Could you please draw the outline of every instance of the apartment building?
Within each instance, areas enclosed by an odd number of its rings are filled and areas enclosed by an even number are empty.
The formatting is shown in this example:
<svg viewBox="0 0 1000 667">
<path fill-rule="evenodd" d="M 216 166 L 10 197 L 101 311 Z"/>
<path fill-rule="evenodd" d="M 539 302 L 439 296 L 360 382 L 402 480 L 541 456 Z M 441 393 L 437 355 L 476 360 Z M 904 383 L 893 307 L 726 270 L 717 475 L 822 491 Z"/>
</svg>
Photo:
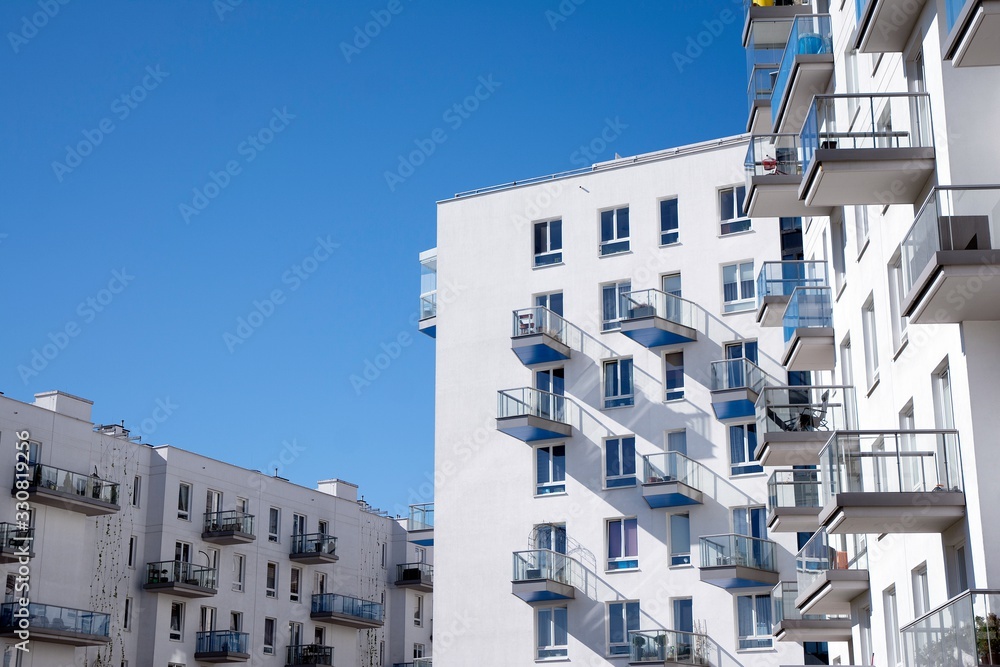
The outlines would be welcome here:
<svg viewBox="0 0 1000 667">
<path fill-rule="evenodd" d="M 95 426 L 91 420 L 92 402 L 61 392 L 46 392 L 29 404 L 0 396 L 0 443 L 9 454 L 2 466 L 12 483 L 11 497 L 3 502 L 2 553 L 7 585 L 0 620 L 4 665 L 30 667 L 62 665 L 162 665 L 173 667 L 220 663 L 267 665 L 410 665 L 430 658 L 433 578 L 432 533 L 421 523 L 421 545 L 411 542 L 406 519 L 395 519 L 357 500 L 357 486 L 338 479 L 321 481 L 313 490 L 278 477 L 242 468 L 172 446 L 150 446 L 136 442 L 123 426 Z"/>
<path fill-rule="evenodd" d="M 991 435 L 997 430 L 993 380 L 1000 364 L 1000 245 L 1000 134 L 992 128 L 1000 101 L 1000 5 L 996 0 L 754 0 L 746 5 L 748 134 L 457 195 L 438 204 L 437 248 L 422 254 L 421 330 L 436 338 L 437 599 L 440 617 L 465 616 L 469 626 L 434 648 L 438 667 L 559 661 L 587 664 L 728 665 L 1000 665 L 1000 589 L 995 552 L 1000 530 L 987 511 L 1000 501 Z"/>
</svg>

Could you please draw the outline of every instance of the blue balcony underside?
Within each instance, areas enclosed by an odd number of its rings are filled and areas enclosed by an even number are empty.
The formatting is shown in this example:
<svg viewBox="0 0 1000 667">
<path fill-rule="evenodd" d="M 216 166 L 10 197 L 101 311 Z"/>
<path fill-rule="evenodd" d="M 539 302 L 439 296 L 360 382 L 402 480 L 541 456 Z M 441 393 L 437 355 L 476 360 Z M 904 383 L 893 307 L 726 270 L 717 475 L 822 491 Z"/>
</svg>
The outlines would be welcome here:
<svg viewBox="0 0 1000 667">
<path fill-rule="evenodd" d="M 722 422 L 744 420 L 755 416 L 755 405 L 758 394 L 747 388 L 716 391 L 712 391 L 712 406 L 717 419 Z"/>
<path fill-rule="evenodd" d="M 682 482 L 674 480 L 665 480 L 656 482 L 648 482 L 642 485 L 643 496 L 650 508 L 655 509 L 699 505 L 703 503 L 703 493 Z"/>
<path fill-rule="evenodd" d="M 525 442 L 565 438 L 571 435 L 571 425 L 531 415 L 497 418 L 497 429 L 502 432 Z"/>
<path fill-rule="evenodd" d="M 548 579 L 539 578 L 512 582 L 512 593 L 517 597 L 530 604 L 570 600 L 575 598 L 575 587 Z"/>
<path fill-rule="evenodd" d="M 701 581 L 727 590 L 747 588 L 772 587 L 778 583 L 779 579 L 778 573 L 740 565 L 727 565 L 715 567 L 704 567 L 700 568 Z"/>
<path fill-rule="evenodd" d="M 620 329 L 623 334 L 639 343 L 645 347 L 650 348 L 694 342 L 697 338 L 697 333 L 695 329 L 672 322 L 656 316 L 649 316 L 640 318 L 623 320 Z"/>
<path fill-rule="evenodd" d="M 433 529 L 426 530 L 419 530 L 409 531 L 408 538 L 408 542 L 420 546 L 433 546 L 434 542 L 434 538 Z"/>
<path fill-rule="evenodd" d="M 436 316 L 428 318 L 418 321 L 418 330 L 423 333 L 433 338 L 436 338 Z"/>
<path fill-rule="evenodd" d="M 567 345 L 544 333 L 531 334 L 512 338 L 512 349 L 524 365 L 528 366 L 545 363 L 562 361 L 570 358 L 571 351 Z"/>
</svg>

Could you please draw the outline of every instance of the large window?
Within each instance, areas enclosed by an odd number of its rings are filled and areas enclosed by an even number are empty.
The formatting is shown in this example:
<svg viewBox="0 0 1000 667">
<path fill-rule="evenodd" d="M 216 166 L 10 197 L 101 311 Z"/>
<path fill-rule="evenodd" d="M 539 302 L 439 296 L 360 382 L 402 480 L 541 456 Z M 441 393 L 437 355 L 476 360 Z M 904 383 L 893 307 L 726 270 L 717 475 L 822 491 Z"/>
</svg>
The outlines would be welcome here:
<svg viewBox="0 0 1000 667">
<path fill-rule="evenodd" d="M 731 475 L 739 475 L 763 472 L 763 467 L 755 460 L 754 456 L 757 444 L 756 439 L 756 426 L 753 422 L 748 424 L 733 425 L 729 426 L 729 440 L 731 459 Z"/>
<path fill-rule="evenodd" d="M 545 266 L 562 262 L 562 220 L 553 220 L 534 223 L 534 237 L 533 241 L 534 259 L 534 267 Z"/>
<path fill-rule="evenodd" d="M 613 438 L 605 440 L 605 487 L 610 488 L 629 486 L 634 486 L 636 481 L 636 470 L 635 437 L 625 437 Z"/>
<path fill-rule="evenodd" d="M 277 621 L 273 618 L 265 618 L 264 621 L 263 644 L 263 653 L 266 655 L 274 655 L 275 632 Z"/>
<path fill-rule="evenodd" d="M 279 542 L 280 520 L 280 508 L 271 507 L 269 511 L 268 536 L 268 540 L 275 543 Z"/>
<path fill-rule="evenodd" d="M 899 629 L 899 620 L 895 585 L 884 591 L 883 596 L 885 620 L 886 643 L 888 654 L 887 664 L 893 666 L 902 664 L 902 653 Z"/>
<path fill-rule="evenodd" d="M 639 630 L 640 616 L 639 601 L 625 601 L 608 603 L 607 607 L 608 621 L 608 656 L 627 656 L 629 652 L 629 643 L 628 632 Z"/>
<path fill-rule="evenodd" d="M 179 641 L 183 641 L 184 618 L 185 604 L 180 602 L 172 602 L 171 604 L 169 634 L 169 639 Z"/>
<path fill-rule="evenodd" d="M 424 596 L 420 595 L 415 595 L 415 603 L 413 621 L 415 627 L 423 627 L 424 605 Z"/>
<path fill-rule="evenodd" d="M 869 220 L 868 207 L 865 205 L 855 205 L 854 210 L 856 241 L 856 252 L 859 257 L 867 247 L 869 240 Z"/>
<path fill-rule="evenodd" d="M 738 649 L 770 648 L 772 645 L 771 598 L 769 594 L 762 595 L 743 595 L 737 597 L 738 633 Z"/>
<path fill-rule="evenodd" d="M 665 400 L 668 401 L 682 399 L 684 396 L 684 357 L 683 352 L 673 352 L 664 354 L 665 368 Z"/>
<path fill-rule="evenodd" d="M 723 235 L 746 231 L 751 228 L 751 220 L 743 215 L 743 208 L 746 190 L 744 185 L 719 190 L 721 233 Z"/>
<path fill-rule="evenodd" d="M 926 613 L 930 610 L 929 580 L 926 561 L 917 568 L 912 571 L 912 581 L 914 613 L 914 617 L 918 618 Z"/>
<path fill-rule="evenodd" d="M 567 630 L 568 616 L 567 607 L 550 607 L 536 609 L 536 659 L 542 660 L 552 658 L 568 657 L 568 634 Z"/>
<path fill-rule="evenodd" d="M 603 395 L 603 408 L 610 408 L 634 405 L 633 370 L 633 363 L 631 358 L 607 360 L 603 365 L 604 376 Z"/>
<path fill-rule="evenodd" d="M 234 554 L 233 561 L 233 580 L 232 589 L 233 591 L 242 592 L 244 589 L 245 567 L 245 556 L 241 554 Z"/>
<path fill-rule="evenodd" d="M 557 315 L 563 316 L 563 292 L 554 292 L 552 293 L 540 294 L 535 296 L 535 305 L 547 308 Z"/>
<path fill-rule="evenodd" d="M 629 235 L 629 207 L 624 207 L 600 212 L 600 219 L 601 235 L 600 252 L 601 257 L 630 250 Z"/>
<path fill-rule="evenodd" d="M 889 264 L 888 273 L 893 345 L 893 350 L 898 351 L 907 340 L 906 332 L 909 318 L 902 314 L 902 305 L 905 294 L 903 283 L 903 275 L 901 265 L 901 258 L 898 254 Z"/>
<path fill-rule="evenodd" d="M 751 260 L 722 266 L 723 296 L 723 312 L 728 313 L 755 309 L 754 262 Z"/>
<path fill-rule="evenodd" d="M 679 240 L 679 235 L 678 202 L 677 198 L 660 200 L 660 244 L 665 245 L 676 244 Z"/>
<path fill-rule="evenodd" d="M 678 297 L 682 297 L 682 289 L 681 272 L 674 272 L 661 276 L 661 289 L 664 293 L 673 295 Z"/>
<path fill-rule="evenodd" d="M 873 297 L 869 297 L 862 309 L 862 320 L 865 350 L 866 372 L 867 388 L 870 389 L 874 387 L 879 378 L 878 338 L 877 340 L 876 318 Z"/>
<path fill-rule="evenodd" d="M 935 426 L 940 429 L 955 429 L 954 411 L 949 368 L 947 364 L 932 376 L 932 389 L 934 404 Z"/>
<path fill-rule="evenodd" d="M 620 328 L 620 321 L 625 313 L 625 303 L 624 294 L 631 292 L 631 280 L 626 280 L 613 283 L 602 285 L 602 331 L 608 331 Z"/>
<path fill-rule="evenodd" d="M 693 613 L 693 602 L 692 598 L 680 598 L 673 600 L 673 629 L 682 632 L 694 632 Z"/>
<path fill-rule="evenodd" d="M 268 562 L 266 568 L 266 597 L 272 598 L 276 597 L 278 570 L 277 564 L 273 562 Z"/>
<path fill-rule="evenodd" d="M 289 595 L 290 601 L 297 602 L 300 600 L 300 592 L 301 570 L 300 568 L 290 568 L 289 585 Z"/>
<path fill-rule="evenodd" d="M 565 492 L 566 488 L 565 479 L 565 445 L 554 445 L 550 446 L 537 447 L 535 451 L 536 457 L 536 495 L 545 495 Z"/>
<path fill-rule="evenodd" d="M 670 546 L 670 566 L 690 565 L 691 548 L 690 525 L 690 518 L 688 513 L 668 514 Z"/>
<path fill-rule="evenodd" d="M 190 520 L 190 511 L 191 485 L 187 483 L 182 482 L 179 484 L 178 495 L 177 515 L 179 519 Z"/>
<path fill-rule="evenodd" d="M 607 570 L 614 570 L 633 569 L 638 567 L 637 528 L 637 518 L 622 518 L 607 520 L 607 537 L 608 551 Z"/>
</svg>

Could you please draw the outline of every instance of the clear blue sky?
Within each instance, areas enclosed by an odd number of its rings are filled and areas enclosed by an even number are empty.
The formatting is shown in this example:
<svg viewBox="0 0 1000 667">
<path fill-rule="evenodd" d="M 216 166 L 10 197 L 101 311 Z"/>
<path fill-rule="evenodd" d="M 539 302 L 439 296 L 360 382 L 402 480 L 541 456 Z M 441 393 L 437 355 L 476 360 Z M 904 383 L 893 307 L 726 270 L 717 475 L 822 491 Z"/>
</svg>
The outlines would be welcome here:
<svg viewBox="0 0 1000 667">
<path fill-rule="evenodd" d="M 730 0 L 635 2 L 579 0 L 485 3 L 445 0 L 353 0 L 340 2 L 162 1 L 5 0 L 0 6 L 0 68 L 7 100 L 0 108 L 3 160 L 0 262 L 5 312 L 1 392 L 29 402 L 35 392 L 58 389 L 95 400 L 94 421 L 124 423 L 153 444 L 167 443 L 259 470 L 285 458 L 280 474 L 306 486 L 331 476 L 358 483 L 367 501 L 395 513 L 422 499 L 433 470 L 433 342 L 412 326 L 418 303 L 418 252 L 435 245 L 435 202 L 457 192 L 590 164 L 578 149 L 600 136 L 608 120 L 627 126 L 595 159 L 629 155 L 742 132 L 747 114 L 741 3 Z M 367 386 L 351 380 L 402 336 L 397 356 Z M 400 168 L 400 158 L 422 147 L 415 169 Z"/>
</svg>

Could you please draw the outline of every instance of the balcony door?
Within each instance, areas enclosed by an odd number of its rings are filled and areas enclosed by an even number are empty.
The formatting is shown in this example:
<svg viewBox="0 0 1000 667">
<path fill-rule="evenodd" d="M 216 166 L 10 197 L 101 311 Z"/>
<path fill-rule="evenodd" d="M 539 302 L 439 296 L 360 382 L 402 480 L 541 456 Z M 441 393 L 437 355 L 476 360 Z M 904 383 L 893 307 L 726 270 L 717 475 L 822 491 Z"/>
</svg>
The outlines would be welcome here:
<svg viewBox="0 0 1000 667">
<path fill-rule="evenodd" d="M 191 552 L 192 548 L 191 544 L 178 541 L 179 542 L 175 542 L 175 561 L 186 563 L 191 563 Z"/>
<path fill-rule="evenodd" d="M 297 536 L 306 534 L 306 516 L 298 514 L 293 514 L 292 530 L 293 536 Z"/>
<path fill-rule="evenodd" d="M 739 342 L 727 343 L 725 346 L 726 359 L 731 361 L 745 358 L 755 364 L 757 364 L 757 341 L 737 341 Z M 747 386 L 747 378 L 744 377 L 744 365 L 737 363 L 729 363 L 727 366 L 729 388 L 742 387 Z"/>
<path fill-rule="evenodd" d="M 562 401 L 546 394 L 552 394 L 563 397 L 565 389 L 564 368 L 554 368 L 535 372 L 535 388 L 544 393 L 539 396 L 539 415 L 544 418 L 561 421 L 563 417 Z"/>
<path fill-rule="evenodd" d="M 222 511 L 222 496 L 221 492 L 215 491 L 210 489 L 207 491 L 206 504 L 206 512 L 211 513 L 216 513 Z"/>
</svg>

